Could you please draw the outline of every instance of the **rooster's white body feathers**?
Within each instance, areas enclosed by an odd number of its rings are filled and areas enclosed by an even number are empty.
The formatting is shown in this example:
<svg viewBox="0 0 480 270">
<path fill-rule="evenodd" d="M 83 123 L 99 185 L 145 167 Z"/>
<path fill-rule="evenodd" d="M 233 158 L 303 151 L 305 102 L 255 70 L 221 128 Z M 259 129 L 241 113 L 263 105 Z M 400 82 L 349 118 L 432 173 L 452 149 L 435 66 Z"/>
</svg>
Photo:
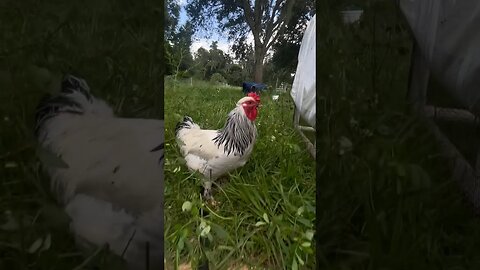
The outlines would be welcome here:
<svg viewBox="0 0 480 270">
<path fill-rule="evenodd" d="M 244 166 L 248 159 L 253 149 L 253 143 L 248 146 L 243 154 L 231 153 L 227 155 L 224 144 L 215 145 L 214 138 L 216 138 L 218 134 L 218 130 L 204 130 L 194 123 L 190 129 L 181 129 L 178 133 L 180 148 L 188 166 L 191 170 L 200 172 L 208 179 L 215 180 L 221 176 L 237 168 Z"/>
<path fill-rule="evenodd" d="M 206 180 L 205 185 L 206 190 L 210 190 L 212 180 L 213 181 L 237 168 L 244 166 L 248 160 L 252 152 L 256 138 L 257 133 L 254 121 L 248 119 L 242 107 L 242 103 L 252 98 L 246 97 L 237 102 L 237 107 L 229 113 L 225 126 L 219 130 L 204 130 L 189 117 L 185 116 L 182 122 L 178 123 L 176 129 L 176 137 L 181 151 L 186 161 L 187 167 L 192 171 L 197 171 L 204 175 Z"/>
</svg>

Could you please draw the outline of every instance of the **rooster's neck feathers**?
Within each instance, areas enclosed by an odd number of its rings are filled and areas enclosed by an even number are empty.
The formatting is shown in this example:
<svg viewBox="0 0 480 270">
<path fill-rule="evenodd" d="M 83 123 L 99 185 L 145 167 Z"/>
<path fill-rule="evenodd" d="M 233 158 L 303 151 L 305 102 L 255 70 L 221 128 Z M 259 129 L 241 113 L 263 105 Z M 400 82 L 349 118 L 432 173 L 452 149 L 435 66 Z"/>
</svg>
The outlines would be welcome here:
<svg viewBox="0 0 480 270">
<path fill-rule="evenodd" d="M 83 115 L 88 112 L 108 116 L 113 115 L 112 109 L 103 102 L 104 101 L 96 100 L 90 93 L 90 89 L 85 80 L 71 75 L 66 75 L 62 82 L 60 92 L 53 96 L 49 94 L 45 95 L 36 108 L 35 121 L 35 135 L 39 138 L 46 123 L 51 119 L 61 114 L 66 114 Z"/>
<path fill-rule="evenodd" d="M 53 97 L 49 95 L 45 95 L 39 105 L 36 112 L 36 120 L 35 133 L 38 137 L 38 135 L 45 122 L 61 113 L 83 114 L 83 109 L 79 103 L 65 96 L 57 96 Z"/>
<path fill-rule="evenodd" d="M 250 121 L 246 116 L 241 107 L 237 107 L 229 113 L 225 126 L 219 130 L 217 136 L 213 140 L 216 146 L 219 147 L 223 144 L 224 148 L 224 152 L 228 155 L 232 154 L 237 155 L 243 155 L 248 148 L 254 141 L 256 137 L 256 128 L 253 121 Z"/>
<path fill-rule="evenodd" d="M 188 116 L 184 116 L 184 118 L 182 122 L 177 123 L 175 130 L 175 136 L 178 136 L 178 132 L 182 129 L 187 128 L 185 129 L 190 129 L 191 127 L 194 123 L 192 118 Z"/>
<path fill-rule="evenodd" d="M 92 97 L 89 92 L 89 88 L 84 80 L 70 75 L 66 75 L 61 85 L 60 93 L 54 96 L 47 94 L 41 100 L 37 107 L 35 116 L 36 120 L 35 133 L 37 137 L 46 121 L 62 113 L 76 114 L 80 115 L 84 114 L 84 108 L 81 101 L 83 99 L 92 104 Z"/>
</svg>

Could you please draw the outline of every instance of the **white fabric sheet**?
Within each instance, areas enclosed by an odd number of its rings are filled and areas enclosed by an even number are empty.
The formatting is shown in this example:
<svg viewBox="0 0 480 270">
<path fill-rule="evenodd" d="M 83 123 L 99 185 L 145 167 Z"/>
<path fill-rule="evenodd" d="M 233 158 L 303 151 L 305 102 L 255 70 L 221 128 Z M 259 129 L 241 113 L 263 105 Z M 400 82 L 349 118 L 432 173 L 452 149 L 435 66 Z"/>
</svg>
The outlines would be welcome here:
<svg viewBox="0 0 480 270">
<path fill-rule="evenodd" d="M 304 34 L 299 52 L 297 69 L 295 75 L 294 81 L 292 86 L 291 95 L 298 110 L 303 119 L 305 119 L 308 124 L 315 128 L 316 116 L 316 16 L 315 14 L 308 24 Z"/>
</svg>

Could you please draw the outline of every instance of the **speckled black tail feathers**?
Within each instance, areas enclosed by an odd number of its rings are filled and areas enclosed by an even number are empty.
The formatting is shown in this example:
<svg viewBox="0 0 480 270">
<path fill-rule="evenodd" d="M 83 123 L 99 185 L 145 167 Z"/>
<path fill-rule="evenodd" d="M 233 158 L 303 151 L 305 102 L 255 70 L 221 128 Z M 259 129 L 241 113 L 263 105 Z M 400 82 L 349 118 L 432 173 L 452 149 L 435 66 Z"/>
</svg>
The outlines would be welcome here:
<svg viewBox="0 0 480 270">
<path fill-rule="evenodd" d="M 175 131 L 175 135 L 177 135 L 180 130 L 184 128 L 190 129 L 192 124 L 194 124 L 193 120 L 192 118 L 188 116 L 184 116 L 183 120 L 182 122 L 178 122 L 176 125 Z"/>
<path fill-rule="evenodd" d="M 62 113 L 79 114 L 84 114 L 84 109 L 78 99 L 79 95 L 70 95 L 76 93 L 80 93 L 82 97 L 91 102 L 92 98 L 89 87 L 86 82 L 86 81 L 80 78 L 67 74 L 61 82 L 61 88 L 59 93 L 55 95 L 47 94 L 42 98 L 37 106 L 35 116 L 35 134 L 38 138 L 39 133 L 46 121 Z"/>
</svg>

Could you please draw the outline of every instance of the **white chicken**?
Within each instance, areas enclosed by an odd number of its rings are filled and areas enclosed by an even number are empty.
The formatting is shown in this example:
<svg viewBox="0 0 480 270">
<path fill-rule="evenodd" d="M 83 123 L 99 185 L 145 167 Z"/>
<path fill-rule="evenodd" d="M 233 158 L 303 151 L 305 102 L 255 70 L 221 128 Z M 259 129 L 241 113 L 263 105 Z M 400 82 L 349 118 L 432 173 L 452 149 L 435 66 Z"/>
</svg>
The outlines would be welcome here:
<svg viewBox="0 0 480 270">
<path fill-rule="evenodd" d="M 200 128 L 189 116 L 185 116 L 182 122 L 177 123 L 176 130 L 176 136 L 181 152 L 185 158 L 187 167 L 192 171 L 200 172 L 205 178 L 203 196 L 207 199 L 212 199 L 211 192 L 211 186 L 213 181 L 233 170 L 245 165 L 253 149 L 257 134 L 255 123 L 260 103 L 260 97 L 255 93 L 249 93 L 248 96 L 242 98 L 236 103 L 236 107 L 228 114 L 227 120 L 223 128 L 219 130 L 205 130 Z"/>
<path fill-rule="evenodd" d="M 77 243 L 83 247 L 108 244 L 111 251 L 124 258 L 130 269 L 147 269 L 146 264 L 156 270 L 163 265 L 163 196 L 164 120 L 118 118 L 114 116 L 112 109 L 103 101 L 92 96 L 86 81 L 67 74 L 62 83 L 60 93 L 43 99 L 37 107 L 35 133 L 41 148 L 60 158 L 66 166 L 58 166 L 44 160 L 43 165 L 51 179 L 51 186 L 71 219 L 70 226 L 76 237 Z"/>
</svg>

